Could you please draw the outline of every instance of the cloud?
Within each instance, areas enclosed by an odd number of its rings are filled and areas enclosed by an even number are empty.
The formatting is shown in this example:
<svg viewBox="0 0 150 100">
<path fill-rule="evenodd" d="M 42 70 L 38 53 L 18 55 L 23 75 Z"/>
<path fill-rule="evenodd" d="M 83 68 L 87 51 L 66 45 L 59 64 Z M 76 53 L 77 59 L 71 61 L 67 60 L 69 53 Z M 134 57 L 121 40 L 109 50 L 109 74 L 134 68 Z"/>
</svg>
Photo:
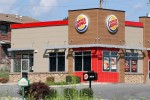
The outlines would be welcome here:
<svg viewBox="0 0 150 100">
<path fill-rule="evenodd" d="M 13 8 L 14 5 L 12 4 L 15 4 L 17 0 L 0 0 L 0 13 L 10 13 L 12 8 Z"/>
<path fill-rule="evenodd" d="M 69 0 L 29 0 L 30 5 L 33 5 L 30 10 L 30 13 L 34 16 L 39 16 L 43 14 L 52 13 L 50 14 L 55 13 L 56 9 L 60 6 L 62 6 L 60 4 L 62 3 L 69 2 Z M 36 6 L 35 4 L 36 2 Z"/>
<path fill-rule="evenodd" d="M 144 6 L 143 4 L 139 3 L 138 3 L 134 5 L 133 8 L 133 9 L 137 11 L 138 10 L 142 9 Z"/>
<path fill-rule="evenodd" d="M 53 10 L 55 6 L 56 7 L 58 3 L 58 0 L 40 0 L 37 5 L 32 7 L 32 14 L 34 14 L 36 16 L 40 15 L 44 13 L 46 13 Z M 32 2 L 34 1 L 32 0 L 31 0 Z M 32 3 L 31 2 L 31 4 L 32 4 Z"/>
</svg>

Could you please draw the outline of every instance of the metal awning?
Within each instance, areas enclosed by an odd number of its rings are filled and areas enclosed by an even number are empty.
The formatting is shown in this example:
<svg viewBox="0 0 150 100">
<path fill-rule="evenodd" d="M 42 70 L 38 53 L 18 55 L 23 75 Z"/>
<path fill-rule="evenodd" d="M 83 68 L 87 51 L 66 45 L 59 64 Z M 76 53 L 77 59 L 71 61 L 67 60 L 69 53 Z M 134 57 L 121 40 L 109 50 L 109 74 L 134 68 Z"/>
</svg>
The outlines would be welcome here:
<svg viewBox="0 0 150 100">
<path fill-rule="evenodd" d="M 44 48 L 46 49 L 44 50 L 48 50 L 61 49 L 65 49 L 69 47 L 67 46 L 49 46 Z"/>
<path fill-rule="evenodd" d="M 150 48 L 147 48 L 147 51 L 150 51 Z"/>
<path fill-rule="evenodd" d="M 9 48 L 8 51 L 34 51 L 34 49 L 32 48 Z"/>
<path fill-rule="evenodd" d="M 4 45 L 2 44 L 8 44 L 12 43 L 8 40 L 1 40 L 0 43 L 0 44 Z"/>
<path fill-rule="evenodd" d="M 142 47 L 135 47 L 131 46 L 133 47 L 129 46 L 117 45 L 101 44 L 84 44 L 82 45 L 68 45 L 68 48 L 80 48 L 93 47 L 98 47 L 111 48 L 125 49 L 131 49 L 142 50 L 146 50 L 146 48 Z"/>
</svg>

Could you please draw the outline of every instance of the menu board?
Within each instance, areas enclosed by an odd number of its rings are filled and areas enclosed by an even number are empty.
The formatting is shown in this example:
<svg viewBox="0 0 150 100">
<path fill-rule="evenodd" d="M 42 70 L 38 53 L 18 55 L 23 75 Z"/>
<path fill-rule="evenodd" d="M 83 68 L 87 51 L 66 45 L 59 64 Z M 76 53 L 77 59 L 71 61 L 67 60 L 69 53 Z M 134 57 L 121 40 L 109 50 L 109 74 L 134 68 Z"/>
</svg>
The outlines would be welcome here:
<svg viewBox="0 0 150 100">
<path fill-rule="evenodd" d="M 104 70 L 106 71 L 110 69 L 109 60 L 109 58 L 108 57 L 104 57 Z"/>
<path fill-rule="evenodd" d="M 129 60 L 126 59 L 125 62 L 125 72 L 130 72 L 130 65 Z"/>
<path fill-rule="evenodd" d="M 137 60 L 132 60 L 131 65 L 132 65 L 131 68 L 132 73 L 133 72 L 137 72 Z"/>
<path fill-rule="evenodd" d="M 117 60 L 116 57 L 111 57 L 111 68 L 112 70 L 116 70 L 117 69 L 117 65 L 116 64 Z"/>
</svg>

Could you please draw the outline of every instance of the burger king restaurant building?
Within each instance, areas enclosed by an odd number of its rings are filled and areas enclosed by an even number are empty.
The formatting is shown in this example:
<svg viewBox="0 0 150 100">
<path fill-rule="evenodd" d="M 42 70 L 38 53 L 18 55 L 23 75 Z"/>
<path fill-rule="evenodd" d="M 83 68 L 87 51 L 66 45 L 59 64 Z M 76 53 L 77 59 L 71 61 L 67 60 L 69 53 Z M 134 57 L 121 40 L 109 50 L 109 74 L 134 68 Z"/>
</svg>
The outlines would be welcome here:
<svg viewBox="0 0 150 100">
<path fill-rule="evenodd" d="M 9 50 L 11 53 L 11 68 L 10 81 L 16 82 L 21 77 L 19 72 L 27 72 L 29 78 L 31 82 L 40 81 L 45 81 L 46 77 L 51 76 L 55 78 L 55 81 L 63 81 L 67 75 L 71 75 L 80 76 L 83 83 L 83 73 L 87 71 L 95 71 L 98 75 L 98 80 L 95 82 L 106 82 L 117 83 L 121 82 L 130 83 L 142 83 L 149 82 L 150 78 L 150 56 L 149 52 L 150 48 L 150 35 L 149 37 L 150 29 L 150 17 L 140 17 L 138 22 L 129 21 L 125 21 L 125 11 L 106 9 L 92 8 L 94 9 L 90 9 L 70 10 L 68 13 L 68 20 L 67 20 L 40 22 L 20 24 L 14 24 L 11 26 L 12 30 L 11 48 Z"/>
</svg>

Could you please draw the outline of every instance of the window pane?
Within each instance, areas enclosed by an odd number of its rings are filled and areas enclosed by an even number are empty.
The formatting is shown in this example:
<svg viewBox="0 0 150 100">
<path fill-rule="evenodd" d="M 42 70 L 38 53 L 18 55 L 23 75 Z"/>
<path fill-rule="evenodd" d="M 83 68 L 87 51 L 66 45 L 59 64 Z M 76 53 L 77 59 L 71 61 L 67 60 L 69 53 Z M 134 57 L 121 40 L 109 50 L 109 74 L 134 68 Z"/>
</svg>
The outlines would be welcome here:
<svg viewBox="0 0 150 100">
<path fill-rule="evenodd" d="M 103 62 L 103 70 L 105 71 L 109 71 L 110 70 L 109 57 L 104 57 Z"/>
<path fill-rule="evenodd" d="M 52 57 L 56 57 L 56 53 L 50 53 L 49 56 Z"/>
<path fill-rule="evenodd" d="M 75 71 L 82 71 L 82 56 L 75 56 Z"/>
<path fill-rule="evenodd" d="M 14 56 L 14 61 L 13 59 L 14 63 L 13 62 L 14 65 L 14 72 L 21 72 L 21 56 L 22 55 L 18 54 Z"/>
<path fill-rule="evenodd" d="M 75 56 L 80 55 L 81 57 L 82 53 L 83 52 L 75 52 Z"/>
<path fill-rule="evenodd" d="M 110 61 L 111 65 L 111 71 L 116 72 L 117 70 L 117 58 L 115 57 L 111 57 L 111 63 Z"/>
<path fill-rule="evenodd" d="M 84 56 L 83 59 L 84 63 L 83 61 L 83 69 L 84 67 L 83 71 L 90 71 L 91 69 L 91 56 Z"/>
<path fill-rule="evenodd" d="M 137 60 L 132 60 L 131 65 L 132 65 L 131 68 L 132 73 L 133 72 L 137 72 Z"/>
<path fill-rule="evenodd" d="M 65 57 L 58 57 L 58 71 L 65 71 Z"/>
<path fill-rule="evenodd" d="M 125 62 L 125 72 L 130 72 L 130 60 L 126 59 Z"/>
<path fill-rule="evenodd" d="M 89 55 L 91 55 L 91 51 L 87 51 L 83 52 L 83 54 L 84 56 Z"/>
<path fill-rule="evenodd" d="M 27 54 L 23 54 L 22 57 L 24 59 L 28 59 L 29 57 L 29 55 Z"/>
<path fill-rule="evenodd" d="M 118 52 L 111 52 L 112 57 L 113 56 L 117 56 Z"/>
<path fill-rule="evenodd" d="M 7 25 L 0 25 L 0 28 L 2 35 L 6 35 L 8 31 L 9 26 Z"/>
<path fill-rule="evenodd" d="M 108 51 L 103 51 L 103 55 L 106 56 L 110 56 L 110 52 Z"/>
<path fill-rule="evenodd" d="M 56 57 L 50 57 L 49 61 L 50 59 L 50 71 L 56 71 Z"/>
<path fill-rule="evenodd" d="M 65 56 L 65 52 L 60 52 L 59 51 L 58 56 Z"/>
</svg>

